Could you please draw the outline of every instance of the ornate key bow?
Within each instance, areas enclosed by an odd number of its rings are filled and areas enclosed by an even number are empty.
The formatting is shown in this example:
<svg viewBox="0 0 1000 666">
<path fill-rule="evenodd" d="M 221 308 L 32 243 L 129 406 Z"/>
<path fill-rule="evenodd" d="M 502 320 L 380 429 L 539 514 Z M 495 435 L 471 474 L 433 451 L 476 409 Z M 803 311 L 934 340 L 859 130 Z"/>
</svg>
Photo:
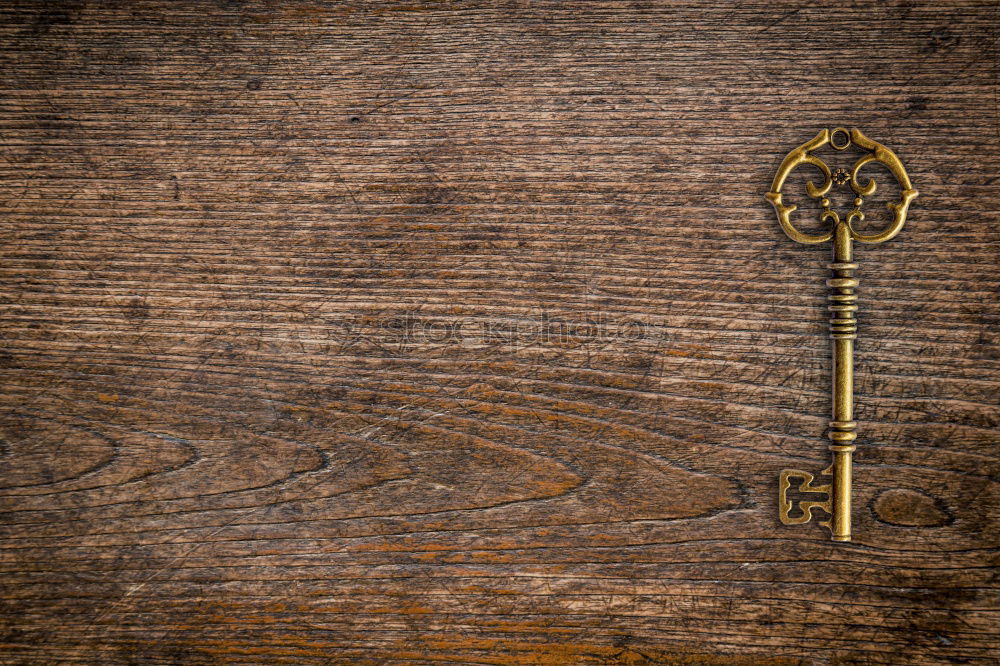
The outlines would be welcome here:
<svg viewBox="0 0 1000 666">
<path fill-rule="evenodd" d="M 793 241 L 811 244 L 833 240 L 833 262 L 828 265 L 834 275 L 825 282 L 830 289 L 831 335 L 833 342 L 833 393 L 832 416 L 828 433 L 833 462 L 819 474 L 832 477 L 831 483 L 814 486 L 815 476 L 808 472 L 790 469 L 782 470 L 779 479 L 779 518 L 783 524 L 801 524 L 810 522 L 814 508 L 820 508 L 832 515 L 832 520 L 822 521 L 822 525 L 829 528 L 835 541 L 851 541 L 851 500 L 852 456 L 857 425 L 853 418 L 853 343 L 857 336 L 857 296 L 854 291 L 859 284 L 853 273 L 859 266 L 852 260 L 852 241 L 879 243 L 890 240 L 902 230 L 910 203 L 917 195 L 901 162 L 889 148 L 870 139 L 857 129 L 836 128 L 819 132 L 814 138 L 791 151 L 781 163 L 766 197 L 773 205 L 782 228 Z M 853 228 L 852 221 L 864 221 L 863 198 L 877 191 L 874 178 L 862 187 L 858 178 L 859 171 L 872 161 L 886 165 L 901 186 L 901 201 L 888 204 L 895 217 L 886 229 L 876 233 L 862 234 Z M 810 164 L 820 169 L 825 177 L 822 186 L 807 181 L 808 196 L 819 199 L 822 206 L 821 221 L 830 223 L 829 230 L 818 234 L 803 233 L 792 224 L 791 215 L 798 207 L 783 204 L 781 190 L 789 174 L 801 164 Z M 849 174 L 839 170 L 835 176 L 823 160 L 809 153 L 828 145 L 837 150 L 845 150 L 853 144 L 868 152 L 856 161 Z M 849 184 L 855 195 L 854 207 L 842 221 L 826 196 L 834 185 Z M 799 514 L 792 516 L 793 502 L 787 497 L 793 478 L 801 481 L 796 490 L 824 499 L 798 501 Z"/>
</svg>

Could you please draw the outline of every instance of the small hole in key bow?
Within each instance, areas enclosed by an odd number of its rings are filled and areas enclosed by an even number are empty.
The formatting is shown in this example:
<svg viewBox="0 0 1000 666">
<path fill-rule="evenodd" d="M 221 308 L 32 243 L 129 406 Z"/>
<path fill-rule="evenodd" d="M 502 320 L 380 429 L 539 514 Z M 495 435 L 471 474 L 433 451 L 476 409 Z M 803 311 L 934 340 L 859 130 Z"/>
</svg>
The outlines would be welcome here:
<svg viewBox="0 0 1000 666">
<path fill-rule="evenodd" d="M 831 131 L 830 138 L 830 145 L 837 150 L 844 150 L 851 145 L 851 139 L 849 131 L 845 128 L 839 127 Z"/>
</svg>

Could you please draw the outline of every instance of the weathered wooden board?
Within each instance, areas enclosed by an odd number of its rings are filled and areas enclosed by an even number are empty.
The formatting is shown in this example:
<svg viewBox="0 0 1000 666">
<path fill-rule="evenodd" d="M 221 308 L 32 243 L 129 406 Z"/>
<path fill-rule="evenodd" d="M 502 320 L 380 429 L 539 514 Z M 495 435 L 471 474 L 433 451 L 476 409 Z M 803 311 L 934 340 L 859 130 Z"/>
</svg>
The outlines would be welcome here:
<svg viewBox="0 0 1000 666">
<path fill-rule="evenodd" d="M 0 11 L 0 163 L 2 350 L 0 354 L 2 663 L 788 663 L 997 663 L 1000 616 L 996 582 L 1000 360 L 997 48 L 1000 13 L 995 2 L 800 3 L 770 2 L 3 2 Z M 898 152 L 920 193 L 903 234 L 886 245 L 859 249 L 862 303 L 857 359 L 856 541 L 835 545 L 819 526 L 783 527 L 776 519 L 776 477 L 780 468 L 825 466 L 830 374 L 825 287 L 828 248 L 795 245 L 782 234 L 763 195 L 783 154 L 825 127 L 856 126 Z M 879 177 L 884 202 L 896 197 L 891 180 Z"/>
</svg>

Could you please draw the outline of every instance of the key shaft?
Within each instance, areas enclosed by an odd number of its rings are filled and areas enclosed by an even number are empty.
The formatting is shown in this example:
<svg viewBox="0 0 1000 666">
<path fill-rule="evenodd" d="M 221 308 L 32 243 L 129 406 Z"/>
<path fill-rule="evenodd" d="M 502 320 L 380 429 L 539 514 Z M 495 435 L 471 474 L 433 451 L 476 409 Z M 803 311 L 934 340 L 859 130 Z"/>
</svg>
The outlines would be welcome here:
<svg viewBox="0 0 1000 666">
<path fill-rule="evenodd" d="M 855 450 L 856 423 L 853 419 L 853 348 L 857 333 L 857 322 L 853 314 L 857 311 L 855 288 L 859 282 L 853 275 L 858 265 L 853 262 L 850 229 L 846 221 L 838 221 L 834 231 L 833 263 L 829 265 L 834 275 L 827 283 L 830 288 L 831 331 L 833 358 L 832 421 L 827 435 L 831 442 L 829 449 L 833 453 L 832 516 L 832 539 L 839 541 L 849 541 L 851 537 L 851 505 L 852 455 Z"/>
</svg>

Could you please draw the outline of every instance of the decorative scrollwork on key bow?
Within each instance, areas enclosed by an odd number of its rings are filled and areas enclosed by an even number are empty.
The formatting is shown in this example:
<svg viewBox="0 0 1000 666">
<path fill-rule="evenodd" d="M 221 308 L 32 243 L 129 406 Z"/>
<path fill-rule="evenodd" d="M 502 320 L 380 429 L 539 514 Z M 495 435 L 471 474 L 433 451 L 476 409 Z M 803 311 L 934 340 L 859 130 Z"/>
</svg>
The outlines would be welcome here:
<svg viewBox="0 0 1000 666">
<path fill-rule="evenodd" d="M 787 154 L 774 177 L 770 191 L 766 195 L 776 211 L 779 223 L 786 234 L 795 241 L 809 244 L 826 242 L 832 238 L 840 217 L 825 197 L 835 183 L 842 184 L 848 183 L 855 194 L 854 207 L 848 214 L 846 220 L 851 238 L 864 243 L 880 243 L 894 238 L 903 227 L 910 203 L 917 194 L 900 160 L 889 148 L 868 138 L 858 129 L 837 128 L 833 130 L 823 129 L 813 138 Z M 871 234 L 858 233 L 852 226 L 853 220 L 864 221 L 864 214 L 861 210 L 863 198 L 875 193 L 877 185 L 872 177 L 863 187 L 858 180 L 859 171 L 871 162 L 878 162 L 887 167 L 897 180 L 902 191 L 899 202 L 886 204 L 895 213 L 892 223 L 882 231 Z M 808 163 L 818 168 L 824 176 L 824 182 L 819 186 L 808 180 L 806 188 L 810 197 L 820 199 L 824 209 L 820 216 L 821 222 L 831 221 L 828 231 L 817 234 L 803 233 L 792 224 L 791 215 L 798 207 L 793 204 L 784 205 L 781 191 L 787 178 L 796 167 Z M 839 169 L 835 174 L 821 159 L 810 153 L 829 144 L 837 150 L 843 150 L 853 144 L 869 152 L 858 159 L 849 173 Z M 839 143 L 833 140 L 839 134 L 845 135 L 847 140 Z"/>
</svg>

